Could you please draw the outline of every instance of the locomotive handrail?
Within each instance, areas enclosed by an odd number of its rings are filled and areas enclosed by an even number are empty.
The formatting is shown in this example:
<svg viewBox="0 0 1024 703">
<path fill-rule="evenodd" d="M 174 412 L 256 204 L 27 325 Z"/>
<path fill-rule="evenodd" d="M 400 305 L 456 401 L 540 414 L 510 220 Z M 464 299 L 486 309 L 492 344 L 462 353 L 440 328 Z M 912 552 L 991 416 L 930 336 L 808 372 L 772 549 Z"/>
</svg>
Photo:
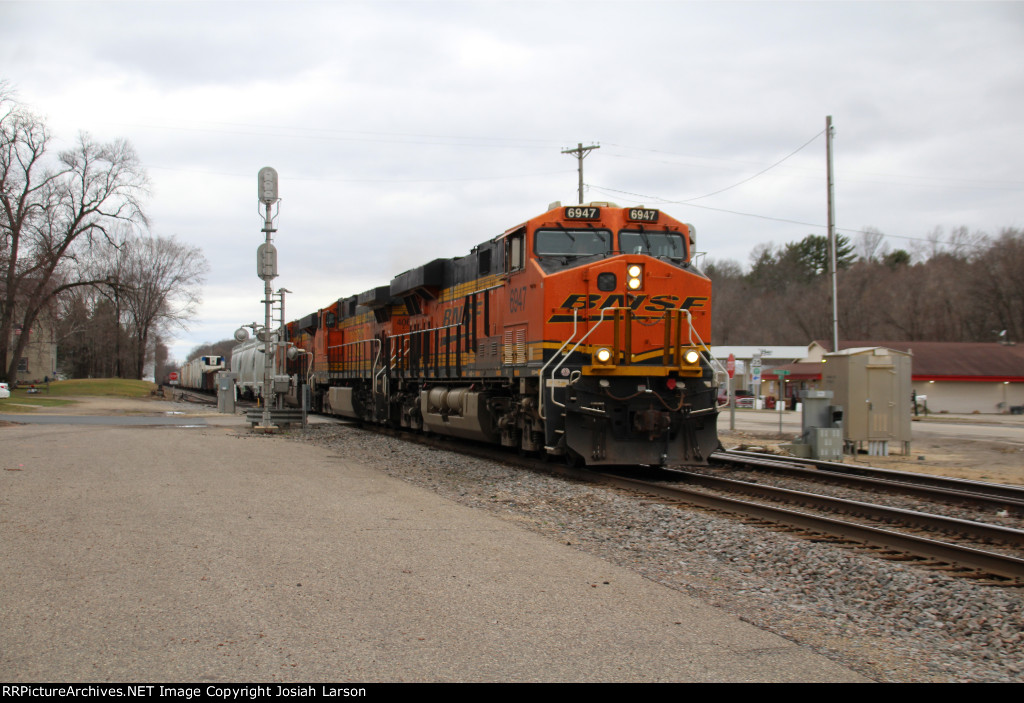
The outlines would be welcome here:
<svg viewBox="0 0 1024 703">
<path fill-rule="evenodd" d="M 459 327 L 463 325 L 463 322 L 456 323 L 435 327 L 419 329 L 410 331 L 410 332 L 388 335 L 388 339 L 392 339 L 409 336 L 422 333 L 442 330 L 450 328 Z"/>
<path fill-rule="evenodd" d="M 686 315 L 689 328 L 690 344 L 693 345 L 693 336 L 696 335 L 699 345 L 707 350 L 707 358 L 715 377 L 715 382 L 716 389 L 724 380 L 728 392 L 730 379 L 726 370 L 722 365 L 720 361 L 711 354 L 709 346 L 703 342 L 699 334 L 692 325 L 692 315 L 689 310 L 682 310 Z M 720 409 L 726 405 L 719 404 L 716 396 L 716 409 Z"/>
<path fill-rule="evenodd" d="M 464 326 L 466 323 L 464 320 L 459 322 L 445 325 L 414 330 L 404 333 L 391 334 L 386 337 L 390 340 L 407 337 L 411 338 L 412 336 Z M 393 367 L 398 357 L 398 354 L 392 356 Z M 402 348 L 405 349 L 404 345 Z"/>
<path fill-rule="evenodd" d="M 370 373 L 376 380 L 378 362 L 380 361 L 382 340 L 376 338 L 357 340 L 339 345 L 335 345 L 327 346 L 327 350 L 338 349 L 359 344 L 370 343 L 377 343 L 376 357 L 371 363 Z"/>
<path fill-rule="evenodd" d="M 382 363 L 380 368 L 374 375 L 374 382 L 372 388 L 372 393 L 378 394 L 377 387 L 382 377 L 384 382 L 380 383 L 382 389 L 379 393 L 387 397 L 389 390 L 389 384 L 388 382 L 389 378 L 386 374 L 387 368 Z"/>
<path fill-rule="evenodd" d="M 538 414 L 543 421 L 547 419 L 544 412 L 543 394 L 544 386 L 544 373 L 547 368 L 558 356 L 572 340 L 576 336 L 578 325 L 578 310 L 573 308 L 573 329 L 572 333 L 562 345 L 559 349 L 542 367 L 539 372 L 540 380 L 538 396 Z M 552 380 L 554 377 L 554 370 L 552 374 Z"/>
<path fill-rule="evenodd" d="M 564 358 L 552 370 L 551 378 L 553 382 L 555 373 L 564 365 L 571 355 L 589 335 L 595 331 L 604 321 L 605 313 L 608 310 L 618 310 L 624 308 L 602 308 L 599 320 L 580 338 L 569 352 L 565 353 Z M 539 414 L 542 419 L 546 420 L 543 410 L 544 369 L 560 354 L 576 335 L 577 327 L 577 315 L 578 311 L 574 308 L 574 328 L 572 334 L 548 363 L 541 369 L 540 380 L 541 389 L 539 395 Z M 551 400 L 554 404 L 564 408 L 565 404 L 558 402 L 554 396 L 555 385 L 551 386 Z M 587 321 L 592 321 L 589 317 Z"/>
<path fill-rule="evenodd" d="M 575 338 L 578 328 L 578 309 L 573 309 L 573 332 L 552 357 L 540 370 L 540 387 L 538 395 L 538 414 L 543 421 L 547 419 L 544 410 L 543 393 L 545 386 L 545 374 L 547 367 L 561 355 L 563 357 L 551 372 L 551 380 L 554 381 L 556 372 L 567 362 L 571 355 L 605 320 L 606 311 L 611 310 L 615 312 L 616 328 L 616 341 L 613 346 L 618 350 L 618 311 L 632 312 L 630 307 L 616 307 L 614 308 L 602 308 L 600 317 L 592 327 L 563 356 L 563 351 Z M 687 308 L 666 311 L 666 341 L 669 337 L 670 317 L 673 313 L 685 315 L 688 329 L 687 338 L 688 346 L 699 346 L 707 352 L 706 358 L 715 376 L 716 387 L 721 384 L 723 377 L 728 385 L 728 375 L 721 362 L 710 353 L 710 347 L 704 343 L 692 322 L 692 314 Z M 563 408 L 567 406 L 555 399 L 555 387 L 552 383 L 550 399 L 552 403 Z M 677 328 L 677 347 L 680 341 L 678 335 L 681 330 L 681 323 Z M 666 342 L 665 352 L 666 358 L 669 353 Z M 627 328 L 627 338 L 630 333 Z M 587 321 L 593 321 L 591 317 Z"/>
</svg>

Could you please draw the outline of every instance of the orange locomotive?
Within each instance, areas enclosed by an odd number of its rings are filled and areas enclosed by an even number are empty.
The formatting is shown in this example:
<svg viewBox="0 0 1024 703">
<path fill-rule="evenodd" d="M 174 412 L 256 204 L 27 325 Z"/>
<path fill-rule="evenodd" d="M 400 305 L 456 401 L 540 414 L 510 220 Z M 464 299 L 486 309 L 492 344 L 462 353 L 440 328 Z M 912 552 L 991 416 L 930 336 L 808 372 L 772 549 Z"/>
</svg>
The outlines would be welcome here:
<svg viewBox="0 0 1024 703">
<path fill-rule="evenodd" d="M 669 465 L 703 463 L 717 446 L 717 389 L 725 370 L 709 354 L 711 282 L 691 264 L 693 228 L 651 208 L 621 208 L 605 203 L 563 207 L 556 203 L 548 212 L 475 247 L 467 257 L 436 260 L 396 276 L 389 285 L 340 300 L 287 326 L 290 341 L 312 352 L 312 362 L 294 361 L 288 371 L 310 386 L 313 409 L 372 422 L 485 441 L 560 456 L 588 465 L 621 464 Z"/>
</svg>

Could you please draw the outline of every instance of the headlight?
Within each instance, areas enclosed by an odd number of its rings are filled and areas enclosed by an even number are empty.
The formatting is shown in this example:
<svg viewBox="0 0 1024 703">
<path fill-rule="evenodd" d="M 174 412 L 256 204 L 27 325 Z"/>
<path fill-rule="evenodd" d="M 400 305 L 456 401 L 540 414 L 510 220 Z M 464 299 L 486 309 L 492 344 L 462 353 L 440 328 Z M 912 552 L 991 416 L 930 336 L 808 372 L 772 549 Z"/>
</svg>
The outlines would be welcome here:
<svg viewBox="0 0 1024 703">
<path fill-rule="evenodd" d="M 605 348 L 601 348 L 597 350 L 594 356 L 597 362 L 603 364 L 607 364 L 611 361 L 612 357 L 612 353 L 609 349 Z"/>
<path fill-rule="evenodd" d="M 641 288 L 643 284 L 642 280 L 643 268 L 641 265 L 635 264 L 627 266 L 627 288 L 630 290 L 637 290 Z"/>
<path fill-rule="evenodd" d="M 683 357 L 685 362 L 692 365 L 697 364 L 700 358 L 700 355 L 698 351 L 693 349 L 690 349 L 684 353 Z"/>
</svg>

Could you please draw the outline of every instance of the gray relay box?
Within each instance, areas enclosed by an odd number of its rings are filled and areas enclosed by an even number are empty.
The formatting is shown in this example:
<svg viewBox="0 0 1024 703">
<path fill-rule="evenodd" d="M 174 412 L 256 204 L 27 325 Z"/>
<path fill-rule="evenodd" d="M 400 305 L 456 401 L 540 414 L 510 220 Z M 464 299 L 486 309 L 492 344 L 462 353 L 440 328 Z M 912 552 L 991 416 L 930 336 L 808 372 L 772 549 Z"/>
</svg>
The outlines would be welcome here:
<svg viewBox="0 0 1024 703">
<path fill-rule="evenodd" d="M 810 429 L 808 439 L 812 449 L 812 456 L 817 459 L 827 461 L 842 461 L 844 441 L 842 428 L 829 428 L 815 427 Z"/>
</svg>

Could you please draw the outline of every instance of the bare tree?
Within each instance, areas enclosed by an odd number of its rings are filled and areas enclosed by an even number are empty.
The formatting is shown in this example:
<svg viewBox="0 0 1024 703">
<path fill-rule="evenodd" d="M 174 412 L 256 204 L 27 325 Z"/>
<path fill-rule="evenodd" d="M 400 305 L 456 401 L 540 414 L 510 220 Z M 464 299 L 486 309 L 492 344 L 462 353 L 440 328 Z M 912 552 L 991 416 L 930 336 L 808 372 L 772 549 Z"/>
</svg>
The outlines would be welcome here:
<svg viewBox="0 0 1024 703">
<path fill-rule="evenodd" d="M 1003 230 L 990 244 L 988 249 L 981 254 L 975 263 L 971 300 L 975 301 L 975 309 L 983 311 L 985 315 L 977 315 L 979 325 L 972 331 L 978 340 L 1000 339 L 1019 343 L 1024 340 L 1024 230 L 1008 228 Z"/>
<path fill-rule="evenodd" d="M 142 378 L 151 334 L 168 326 L 184 326 L 187 320 L 195 314 L 196 306 L 201 302 L 200 293 L 209 265 L 200 249 L 179 242 L 174 238 L 151 237 L 147 236 L 131 240 L 121 245 L 128 249 L 125 276 L 123 283 L 125 308 L 128 315 L 128 324 L 136 352 L 135 376 Z"/>
<path fill-rule="evenodd" d="M 126 297 L 130 292 L 130 287 L 134 285 L 139 266 L 136 260 L 138 256 L 137 234 L 128 226 L 116 227 L 107 241 L 94 248 L 93 254 L 82 267 L 89 272 L 81 278 L 91 278 L 95 280 L 103 280 L 103 284 L 97 285 L 97 290 L 111 302 L 119 327 L 126 321 L 127 309 Z M 115 377 L 124 378 L 126 366 L 123 362 L 127 353 L 121 347 L 120 341 L 122 335 L 118 335 L 115 353 Z"/>
<path fill-rule="evenodd" d="M 231 336 L 214 343 L 204 343 L 193 347 L 186 357 L 187 362 L 205 355 L 218 356 L 222 356 L 226 361 L 230 361 L 233 350 L 240 343 Z"/>
<path fill-rule="evenodd" d="M 140 201 L 148 186 L 145 173 L 132 147 L 122 140 L 104 144 L 93 141 L 88 135 L 81 134 L 75 147 L 60 154 L 55 163 L 47 155 L 51 137 L 43 122 L 14 100 L 10 87 L 0 83 L 0 254 L 2 297 L 0 301 L 0 378 L 14 380 L 19 359 L 28 341 L 29 334 L 12 335 L 18 325 L 26 333 L 59 294 L 72 288 L 100 282 L 83 276 L 77 258 L 99 238 L 107 238 L 112 223 L 145 223 Z"/>
<path fill-rule="evenodd" d="M 888 248 L 884 241 L 885 236 L 883 232 L 873 227 L 865 227 L 859 234 L 856 246 L 856 252 L 861 261 L 871 262 L 880 260 L 888 253 Z"/>
<path fill-rule="evenodd" d="M 158 333 L 155 336 L 153 345 L 154 355 L 154 378 L 158 384 L 162 383 L 166 377 L 166 368 L 169 358 L 169 349 L 164 341 L 163 336 Z"/>
</svg>

